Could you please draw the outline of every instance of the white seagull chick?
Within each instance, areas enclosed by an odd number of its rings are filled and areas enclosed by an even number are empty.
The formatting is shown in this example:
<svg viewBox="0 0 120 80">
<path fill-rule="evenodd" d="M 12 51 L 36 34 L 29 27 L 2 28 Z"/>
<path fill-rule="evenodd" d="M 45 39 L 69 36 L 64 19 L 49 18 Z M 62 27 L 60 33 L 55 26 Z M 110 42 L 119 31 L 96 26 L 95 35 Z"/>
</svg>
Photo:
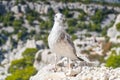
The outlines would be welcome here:
<svg viewBox="0 0 120 80">
<path fill-rule="evenodd" d="M 52 29 L 48 37 L 48 43 L 49 47 L 54 54 L 55 52 L 57 56 L 58 55 L 66 57 L 72 60 L 78 59 L 82 61 L 84 61 L 84 60 L 78 57 L 77 56 L 75 48 L 73 43 L 69 35 L 66 33 L 65 28 L 66 27 L 65 24 L 65 19 L 64 15 L 60 14 L 62 13 L 57 13 L 54 18 L 54 24 Z"/>
</svg>

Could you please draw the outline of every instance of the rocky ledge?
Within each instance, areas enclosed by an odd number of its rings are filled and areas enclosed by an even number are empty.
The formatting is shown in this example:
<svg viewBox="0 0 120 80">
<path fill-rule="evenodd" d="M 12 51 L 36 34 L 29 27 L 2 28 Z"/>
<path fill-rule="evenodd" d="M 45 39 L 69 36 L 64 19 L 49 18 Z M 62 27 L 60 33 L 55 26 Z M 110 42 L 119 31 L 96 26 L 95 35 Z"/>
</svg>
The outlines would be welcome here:
<svg viewBox="0 0 120 80">
<path fill-rule="evenodd" d="M 72 68 L 70 68 L 72 69 L 68 68 L 68 63 L 67 59 L 66 59 L 59 61 L 58 65 L 57 65 L 55 69 L 55 64 L 50 64 L 46 66 L 39 70 L 37 74 L 31 77 L 30 80 L 120 80 L 120 68 L 112 69 L 113 68 L 108 68 L 104 66 L 97 66 L 96 63 L 91 62 L 87 63 L 89 62 L 74 61 L 74 63 L 72 60 L 71 65 Z"/>
</svg>

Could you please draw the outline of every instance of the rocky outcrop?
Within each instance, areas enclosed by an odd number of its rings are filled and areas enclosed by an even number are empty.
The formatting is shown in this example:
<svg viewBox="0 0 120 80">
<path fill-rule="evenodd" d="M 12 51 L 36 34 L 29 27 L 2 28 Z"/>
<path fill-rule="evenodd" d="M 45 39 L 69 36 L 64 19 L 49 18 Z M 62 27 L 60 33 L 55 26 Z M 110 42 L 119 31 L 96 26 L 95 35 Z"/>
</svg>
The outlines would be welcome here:
<svg viewBox="0 0 120 80">
<path fill-rule="evenodd" d="M 120 23 L 120 14 L 119 14 L 116 19 L 115 23 L 114 23 L 113 27 L 109 28 L 107 32 L 107 36 L 110 37 L 110 42 L 116 43 L 120 43 L 120 39 L 118 39 L 118 36 L 120 36 L 120 31 L 117 30 L 116 25 L 116 24 Z"/>
<path fill-rule="evenodd" d="M 63 58 L 65 59 L 63 61 L 62 59 L 56 67 L 56 68 L 55 70 L 55 66 L 54 64 L 50 64 L 46 66 L 39 70 L 37 74 L 36 75 L 31 77 L 30 80 L 119 80 L 120 78 L 120 68 L 113 69 L 111 68 L 107 68 L 103 66 L 99 67 L 95 66 L 95 63 L 90 62 L 92 63 L 81 62 L 81 61 L 72 62 L 72 67 L 70 70 L 68 67 L 67 59 Z"/>
<path fill-rule="evenodd" d="M 55 63 L 55 54 L 53 53 L 48 49 L 43 49 L 45 50 L 39 50 L 36 54 L 35 56 L 34 67 L 38 70 L 42 69 L 40 68 L 42 67 L 46 64 L 48 64 L 53 63 L 51 64 Z M 58 58 L 59 60 L 59 57 Z"/>
</svg>

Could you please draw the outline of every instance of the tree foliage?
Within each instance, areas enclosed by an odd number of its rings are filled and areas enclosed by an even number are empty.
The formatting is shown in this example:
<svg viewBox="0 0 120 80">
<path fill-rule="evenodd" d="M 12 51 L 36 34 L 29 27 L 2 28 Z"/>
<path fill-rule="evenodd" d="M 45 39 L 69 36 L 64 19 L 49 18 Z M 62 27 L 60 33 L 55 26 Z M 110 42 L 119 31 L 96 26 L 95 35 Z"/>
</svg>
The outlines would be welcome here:
<svg viewBox="0 0 120 80">
<path fill-rule="evenodd" d="M 32 66 L 27 66 L 29 67 L 25 67 L 25 68 L 20 70 L 16 70 L 13 74 L 7 77 L 6 80 L 29 80 L 30 77 L 36 73 L 36 71 L 34 67 Z"/>
<path fill-rule="evenodd" d="M 27 60 L 27 63 L 33 63 L 35 54 L 38 50 L 35 48 L 29 48 L 25 50 L 22 54 L 22 56 L 25 57 L 23 58 Z"/>
<path fill-rule="evenodd" d="M 6 26 L 12 25 L 12 23 L 14 19 L 13 14 L 12 13 L 8 13 L 4 15 L 2 16 L 4 17 L 0 17 L 3 19 L 3 25 Z"/>
<path fill-rule="evenodd" d="M 115 68 L 120 67 L 120 54 L 118 55 L 117 56 L 116 51 L 112 51 L 111 55 L 110 56 L 107 60 L 106 62 L 106 66 L 109 67 Z"/>
<path fill-rule="evenodd" d="M 9 72 L 12 74 L 5 79 L 7 80 L 29 80 L 30 76 L 34 75 L 36 73 L 36 69 L 33 67 L 33 63 L 35 54 L 37 51 L 38 50 L 33 48 L 29 48 L 27 49 L 22 53 L 23 57 L 23 58 L 16 60 L 12 61 L 10 66 L 9 71 Z"/>
<path fill-rule="evenodd" d="M 120 23 L 116 24 L 116 27 L 119 32 L 120 30 Z"/>
</svg>

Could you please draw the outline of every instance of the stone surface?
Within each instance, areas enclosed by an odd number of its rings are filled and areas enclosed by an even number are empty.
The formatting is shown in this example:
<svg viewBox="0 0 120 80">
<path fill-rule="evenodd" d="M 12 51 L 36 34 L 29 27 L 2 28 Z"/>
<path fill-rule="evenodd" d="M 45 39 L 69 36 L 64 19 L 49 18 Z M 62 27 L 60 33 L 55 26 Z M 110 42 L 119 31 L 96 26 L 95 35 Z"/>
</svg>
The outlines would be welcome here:
<svg viewBox="0 0 120 80">
<path fill-rule="evenodd" d="M 65 63 L 66 61 L 64 60 L 60 62 L 65 65 L 57 65 L 56 67 L 56 71 L 54 71 L 55 67 L 55 65 L 54 64 L 50 64 L 40 69 L 37 74 L 31 77 L 30 80 L 119 80 L 120 78 L 120 68 L 113 69 L 111 68 L 107 68 L 103 66 L 100 67 L 94 66 L 92 62 L 91 63 L 76 61 L 77 62 L 73 62 L 73 65 L 71 69 L 69 69 L 67 65 Z"/>
<path fill-rule="evenodd" d="M 107 32 L 107 36 L 110 38 L 110 42 L 116 43 L 120 43 L 120 39 L 116 37 L 120 36 L 120 30 L 119 32 L 116 28 L 116 24 L 120 23 L 120 14 L 119 14 L 116 19 L 114 24 L 113 27 L 109 28 Z"/>
</svg>

